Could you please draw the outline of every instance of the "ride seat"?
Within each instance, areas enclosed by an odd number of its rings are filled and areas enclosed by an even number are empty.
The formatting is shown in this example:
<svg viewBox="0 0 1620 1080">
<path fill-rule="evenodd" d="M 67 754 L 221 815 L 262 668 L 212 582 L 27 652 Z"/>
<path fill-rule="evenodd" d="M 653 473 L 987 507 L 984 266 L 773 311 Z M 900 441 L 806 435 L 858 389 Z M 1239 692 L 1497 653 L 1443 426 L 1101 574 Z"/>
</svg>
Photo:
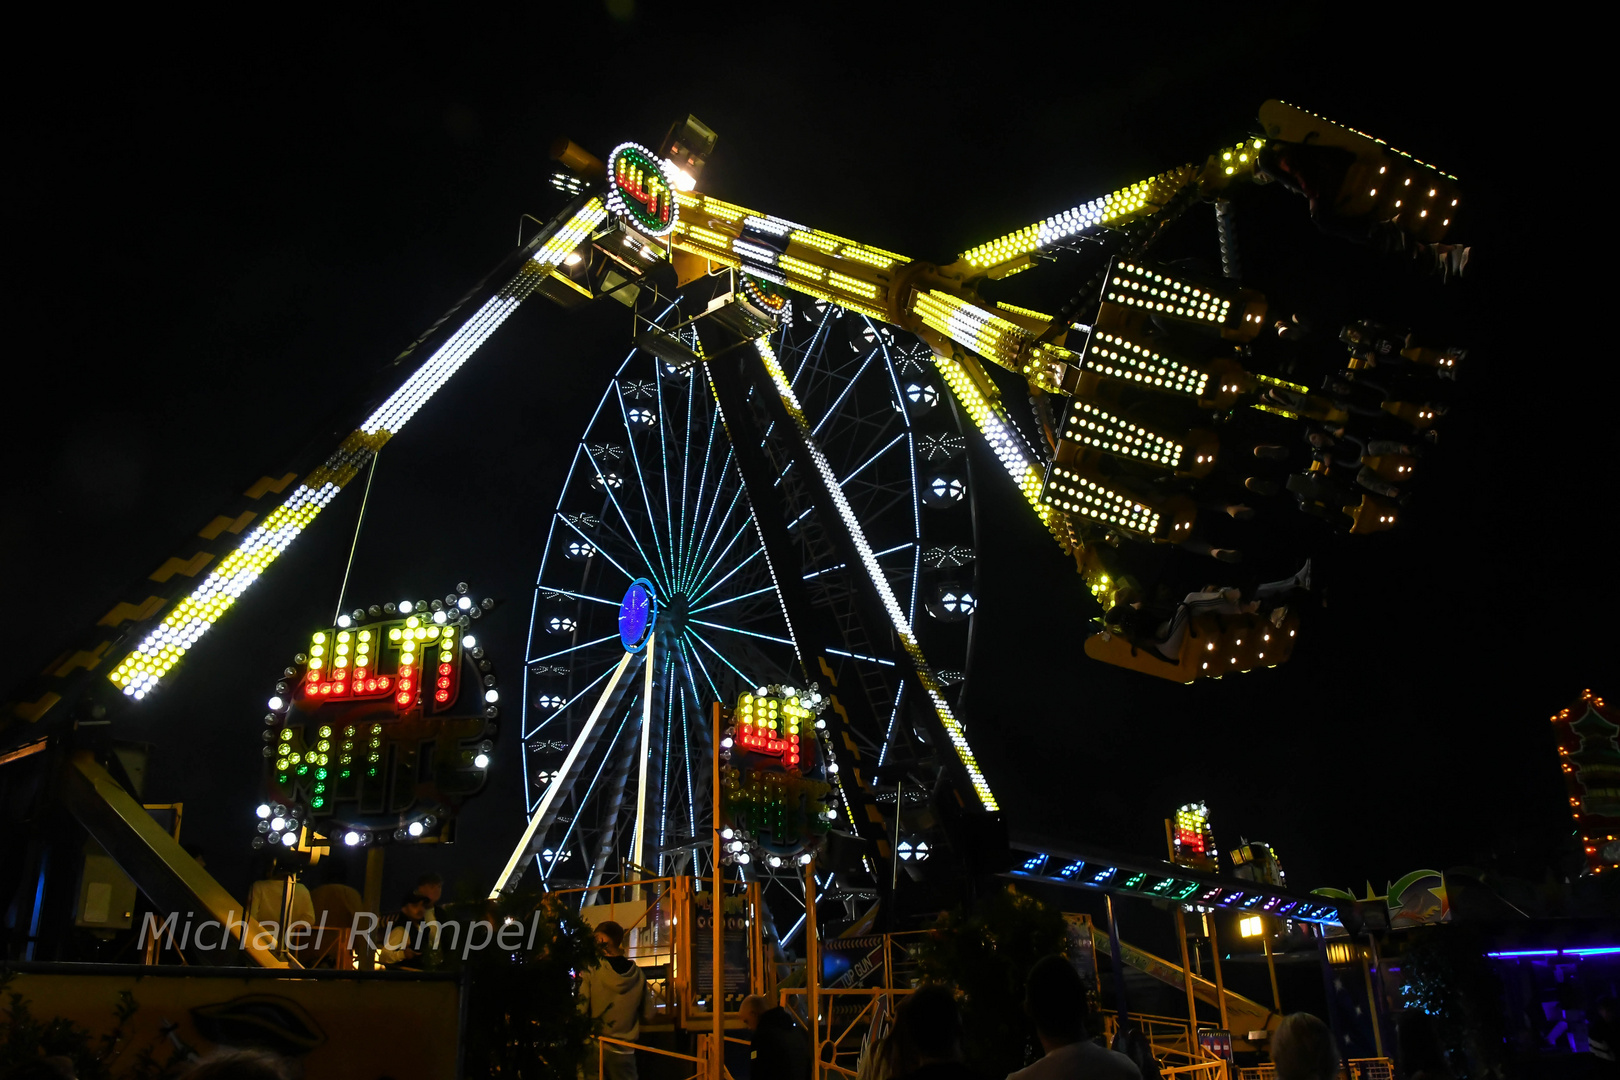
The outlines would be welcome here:
<svg viewBox="0 0 1620 1080">
<path fill-rule="evenodd" d="M 1417 458 L 1403 455 L 1382 455 L 1380 456 L 1365 456 L 1360 459 L 1361 463 L 1382 480 L 1392 483 L 1401 483 L 1410 481 L 1414 476 Z"/>
<path fill-rule="evenodd" d="M 1085 654 L 1092 659 L 1145 674 L 1189 684 L 1197 679 L 1276 666 L 1290 658 L 1299 627 L 1299 617 L 1291 612 L 1275 627 L 1267 616 L 1259 614 L 1203 614 L 1191 618 L 1176 661 L 1170 661 L 1154 648 L 1136 645 L 1121 634 L 1106 629 L 1089 637 L 1085 643 Z"/>
</svg>

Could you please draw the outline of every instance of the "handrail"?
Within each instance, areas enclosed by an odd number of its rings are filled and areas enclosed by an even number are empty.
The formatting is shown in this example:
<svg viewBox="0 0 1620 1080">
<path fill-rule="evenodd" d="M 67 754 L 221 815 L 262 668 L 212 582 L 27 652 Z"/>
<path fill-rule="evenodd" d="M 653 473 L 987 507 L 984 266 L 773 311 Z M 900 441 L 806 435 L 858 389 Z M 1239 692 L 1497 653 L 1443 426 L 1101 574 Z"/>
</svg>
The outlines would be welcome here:
<svg viewBox="0 0 1620 1080">
<path fill-rule="evenodd" d="M 632 1050 L 685 1061 L 700 1065 L 704 1063 L 700 1057 L 676 1052 L 607 1036 L 596 1036 L 595 1040 L 598 1047 L 598 1080 L 605 1080 L 605 1072 L 604 1045 L 624 1046 Z M 725 1080 L 733 1080 L 731 1073 L 722 1065 L 722 1075 Z M 695 1072 L 682 1080 L 704 1080 Z"/>
</svg>

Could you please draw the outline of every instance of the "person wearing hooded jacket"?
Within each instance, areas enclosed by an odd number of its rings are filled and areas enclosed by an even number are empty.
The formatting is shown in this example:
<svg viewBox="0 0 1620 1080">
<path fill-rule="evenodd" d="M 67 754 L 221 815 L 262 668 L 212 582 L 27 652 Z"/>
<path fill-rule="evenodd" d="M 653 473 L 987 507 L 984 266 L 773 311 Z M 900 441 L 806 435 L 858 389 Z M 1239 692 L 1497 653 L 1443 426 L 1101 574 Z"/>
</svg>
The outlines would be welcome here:
<svg viewBox="0 0 1620 1080">
<path fill-rule="evenodd" d="M 616 922 L 604 921 L 596 926 L 595 938 L 603 958 L 599 964 L 583 972 L 577 998 L 578 1008 L 588 1016 L 603 1023 L 602 1035 L 629 1042 L 638 1040 L 642 1019 L 650 1012 L 651 1001 L 646 980 L 639 967 L 623 954 L 625 930 Z M 606 1080 L 637 1080 L 636 1055 L 632 1048 L 606 1043 L 601 1048 Z"/>
</svg>

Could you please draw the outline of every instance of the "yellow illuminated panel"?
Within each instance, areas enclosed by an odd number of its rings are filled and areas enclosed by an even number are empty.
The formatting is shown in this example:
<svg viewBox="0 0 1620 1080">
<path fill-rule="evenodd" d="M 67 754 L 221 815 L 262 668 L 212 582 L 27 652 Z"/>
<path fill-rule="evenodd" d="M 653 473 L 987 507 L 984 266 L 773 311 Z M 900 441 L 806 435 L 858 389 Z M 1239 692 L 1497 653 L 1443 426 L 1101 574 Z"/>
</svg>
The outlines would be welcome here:
<svg viewBox="0 0 1620 1080">
<path fill-rule="evenodd" d="M 1005 302 L 997 302 L 996 306 L 1001 310 L 1036 320 L 1050 323 L 1052 319 L 1051 315 Z"/>
<path fill-rule="evenodd" d="M 969 745 L 964 729 L 943 696 L 943 689 L 933 674 L 889 580 L 866 538 L 858 518 L 844 495 L 837 476 L 815 442 L 795 392 L 766 338 L 756 340 L 756 347 L 784 405 L 800 430 L 803 443 L 809 450 L 810 457 L 848 530 L 869 580 L 877 592 L 903 646 L 911 657 L 920 683 L 929 697 L 983 807 L 991 811 L 1000 809 Z"/>
<path fill-rule="evenodd" d="M 592 198 L 568 222 L 543 244 L 534 256 L 534 261 L 553 267 L 561 264 L 564 260 L 607 216 L 606 206 L 598 199 Z"/>
<path fill-rule="evenodd" d="M 1185 447 L 1176 441 L 1155 433 L 1087 401 L 1076 400 L 1071 407 L 1063 432 L 1063 438 L 1112 454 L 1131 457 L 1173 469 L 1180 465 Z"/>
<path fill-rule="evenodd" d="M 1054 216 L 968 250 L 961 255 L 962 259 L 977 267 L 990 268 L 1045 248 L 1096 228 L 1116 226 L 1131 220 L 1157 212 L 1176 192 L 1196 178 L 1197 168 L 1188 164 L 1072 208 Z"/>
<path fill-rule="evenodd" d="M 1018 370 L 1020 356 L 1027 342 L 1033 340 L 1033 336 L 1011 322 L 939 290 L 918 294 L 914 310 L 927 326 L 980 355 L 1010 369 Z"/>
<path fill-rule="evenodd" d="M 812 263 L 788 256 L 784 255 L 778 257 L 777 264 L 780 268 L 790 274 L 818 282 L 822 280 L 824 273 L 822 268 Z"/>
<path fill-rule="evenodd" d="M 1151 536 L 1157 532 L 1162 517 L 1159 513 L 1134 498 L 1095 481 L 1070 468 L 1054 463 L 1042 499 L 1069 513 L 1125 528 Z"/>
<path fill-rule="evenodd" d="M 755 213 L 754 212 L 705 195 L 702 199 L 702 208 L 704 212 L 727 221 L 736 222 Z"/>
<path fill-rule="evenodd" d="M 1229 299 L 1148 268 L 1122 262 L 1113 267 L 1104 290 L 1107 301 L 1176 317 L 1206 322 L 1219 326 L 1227 322 L 1234 303 Z"/>
<path fill-rule="evenodd" d="M 1131 381 L 1158 389 L 1186 394 L 1201 399 L 1210 381 L 1207 373 L 1176 361 L 1124 335 L 1094 330 L 1083 354 L 1084 368 L 1108 377 Z"/>
<path fill-rule="evenodd" d="M 1042 473 L 1020 436 L 1006 418 L 998 402 L 989 401 L 957 360 L 936 356 L 935 363 L 958 402 L 967 413 L 1016 485 L 1044 523 L 1050 525 L 1053 517 L 1051 508 L 1041 502 Z"/>
<path fill-rule="evenodd" d="M 834 287 L 864 298 L 873 299 L 879 295 L 879 289 L 871 283 L 833 271 L 829 271 L 828 278 L 829 283 Z"/>
<path fill-rule="evenodd" d="M 697 225 L 677 225 L 677 230 L 681 234 L 723 251 L 730 247 L 732 238 Z"/>
</svg>

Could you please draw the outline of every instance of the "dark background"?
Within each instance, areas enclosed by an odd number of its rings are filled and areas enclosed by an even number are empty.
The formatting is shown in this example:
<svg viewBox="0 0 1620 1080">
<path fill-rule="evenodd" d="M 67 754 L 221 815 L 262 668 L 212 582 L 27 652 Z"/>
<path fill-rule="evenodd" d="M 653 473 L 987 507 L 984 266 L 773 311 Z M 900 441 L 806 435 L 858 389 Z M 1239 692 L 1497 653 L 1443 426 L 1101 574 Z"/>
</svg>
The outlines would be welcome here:
<svg viewBox="0 0 1620 1080">
<path fill-rule="evenodd" d="M 562 133 L 600 153 L 626 138 L 655 144 L 671 121 L 694 112 L 721 135 L 705 191 L 935 262 L 978 242 L 1237 140 L 1264 99 L 1277 96 L 1382 138 L 1461 177 L 1469 203 L 1453 235 L 1477 245 L 1468 282 L 1446 287 L 1317 235 L 1282 192 L 1246 211 L 1245 269 L 1278 302 L 1387 303 L 1369 314 L 1407 320 L 1471 347 L 1453 414 L 1405 529 L 1347 544 L 1313 532 L 1329 606 L 1282 669 L 1183 688 L 1083 660 L 1080 646 L 1093 608 L 1078 580 L 986 454 L 978 458 L 982 644 L 966 708 L 972 739 L 1014 826 L 1156 856 L 1165 814 L 1187 799 L 1207 798 L 1222 848 L 1243 836 L 1275 843 L 1296 886 L 1378 887 L 1418 866 L 1484 865 L 1539 879 L 1559 863 L 1570 833 L 1546 718 L 1585 688 L 1620 694 L 1615 678 L 1611 351 L 1596 346 L 1590 281 L 1608 272 L 1593 137 L 1571 134 L 1583 121 L 1582 45 L 1550 8 L 1503 25 L 1343 9 L 1191 15 L 1112 25 L 1083 9 L 797 8 L 673 14 L 622 0 L 604 7 L 410 5 L 377 22 L 264 12 L 231 28 L 152 21 L 42 25 L 9 75 L 7 443 L 0 539 L 16 626 L 0 667 L 7 686 L 45 661 L 245 485 L 333 430 L 367 380 L 511 248 L 523 212 L 550 213 L 548 143 Z M 566 314 L 539 301 L 526 305 L 383 453 L 348 592 L 349 606 L 443 593 L 459 579 L 505 603 L 479 626 L 509 690 L 518 687 L 532 584 L 566 461 L 631 331 L 617 304 Z M 187 834 L 229 889 L 244 890 L 263 702 L 291 653 L 333 612 L 360 500 L 352 486 L 195 649 L 156 697 L 118 717 L 120 733 L 157 744 L 147 801 L 185 800 Z M 395 849 L 389 892 L 429 865 L 484 892 L 523 827 L 515 709 L 508 713 L 487 792 L 468 809 L 453 849 Z"/>
</svg>

